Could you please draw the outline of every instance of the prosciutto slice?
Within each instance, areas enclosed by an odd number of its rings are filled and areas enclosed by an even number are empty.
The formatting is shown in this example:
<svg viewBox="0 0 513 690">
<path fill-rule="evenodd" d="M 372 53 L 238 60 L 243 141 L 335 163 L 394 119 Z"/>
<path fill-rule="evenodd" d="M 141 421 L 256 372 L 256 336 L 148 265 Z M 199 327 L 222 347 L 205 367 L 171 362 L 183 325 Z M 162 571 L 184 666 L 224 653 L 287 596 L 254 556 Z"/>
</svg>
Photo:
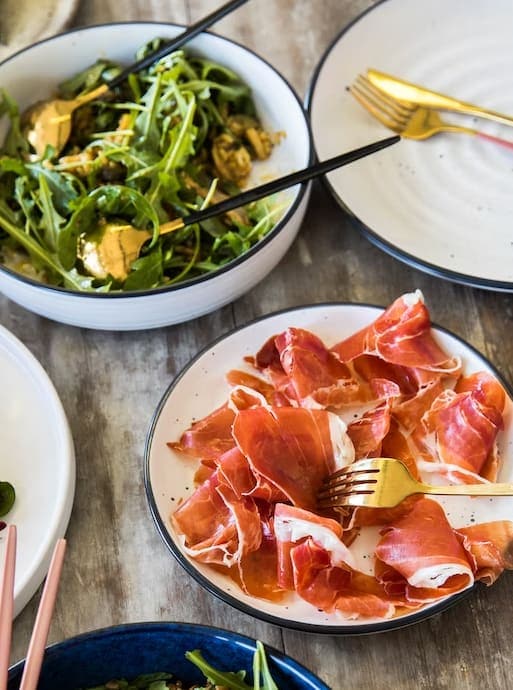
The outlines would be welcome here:
<svg viewBox="0 0 513 690">
<path fill-rule="evenodd" d="M 458 375 L 462 366 L 459 358 L 449 358 L 436 341 L 432 333 L 429 314 L 419 290 L 400 297 L 382 314 L 371 324 L 333 347 L 332 350 L 342 362 L 349 362 L 362 355 L 372 355 L 380 358 L 389 363 L 411 368 L 419 383 L 430 380 L 432 374 Z M 423 376 L 422 372 L 426 372 L 428 376 Z"/>
<path fill-rule="evenodd" d="M 275 510 L 274 528 L 278 546 L 279 582 L 283 588 L 295 590 L 301 597 L 316 607 L 328 612 L 336 611 L 345 618 L 357 618 L 361 616 L 389 617 L 394 614 L 395 607 L 382 586 L 372 577 L 358 571 L 354 567 L 354 560 L 349 548 L 341 541 L 342 531 L 339 523 L 331 519 L 321 517 L 310 512 L 278 503 Z"/>
<path fill-rule="evenodd" d="M 456 532 L 462 540 L 463 545 L 470 557 L 476 579 L 490 586 L 504 570 L 513 568 L 513 521 L 496 521 L 492 522 L 479 524 L 457 529 Z"/>
<path fill-rule="evenodd" d="M 432 500 L 424 498 L 415 502 L 408 514 L 383 529 L 375 551 L 377 559 L 376 573 L 379 581 L 383 584 L 386 590 L 396 592 L 403 590 L 406 601 L 433 601 L 448 594 L 460 591 L 471 585 L 474 580 L 473 571 L 466 552 L 449 523 L 440 504 Z"/>
<path fill-rule="evenodd" d="M 358 390 L 359 386 L 357 382 L 352 376 L 350 369 L 331 352 L 316 335 L 306 330 L 297 328 L 290 328 L 268 340 L 257 354 L 254 361 L 255 366 L 266 373 L 272 381 L 276 389 L 284 394 L 292 404 L 296 403 L 303 407 L 339 407 L 346 404 Z"/>
<path fill-rule="evenodd" d="M 383 439 L 387 436 L 390 429 L 390 405 L 386 402 L 363 414 L 362 417 L 348 426 L 348 434 L 352 441 L 355 449 L 355 459 L 361 459 L 371 457 L 380 457 Z"/>
<path fill-rule="evenodd" d="M 233 425 L 233 436 L 241 453 L 246 457 L 254 473 L 262 476 L 281 490 L 292 504 L 308 509 L 314 509 L 316 505 L 316 496 L 323 480 L 329 474 L 354 460 L 354 449 L 346 433 L 346 425 L 337 415 L 321 410 L 310 410 L 290 407 L 270 408 L 262 407 L 239 411 Z"/>
<path fill-rule="evenodd" d="M 346 567 L 332 565 L 329 553 L 309 538 L 303 543 L 293 548 L 290 555 L 294 574 L 294 588 L 299 596 L 317 608 L 327 612 L 337 612 L 343 619 L 356 619 L 362 617 L 390 618 L 395 614 L 394 598 L 388 596 L 384 589 L 373 577 Z"/>
<path fill-rule="evenodd" d="M 227 484 L 219 481 L 218 471 L 216 471 L 179 507 L 172 517 L 176 529 L 184 536 L 184 550 L 200 562 L 213 563 L 229 567 L 238 563 L 244 554 L 259 548 L 262 538 L 261 521 L 257 506 L 252 498 L 238 496 Z"/>
<path fill-rule="evenodd" d="M 494 481 L 497 469 L 494 450 L 498 432 L 504 427 L 502 414 L 505 402 L 505 393 L 500 384 L 488 374 L 480 373 L 463 379 L 455 390 L 445 390 L 435 400 L 429 411 L 423 416 L 422 421 L 426 432 L 434 434 L 436 447 L 435 457 L 439 458 L 442 462 L 483 476 Z"/>
<path fill-rule="evenodd" d="M 171 442 L 167 444 L 170 448 L 201 459 L 207 464 L 214 465 L 216 459 L 226 451 L 234 447 L 234 443 L 231 431 L 232 424 L 235 417 L 234 411 L 225 404 L 201 420 L 194 423 L 183 433 L 178 442 Z"/>
</svg>

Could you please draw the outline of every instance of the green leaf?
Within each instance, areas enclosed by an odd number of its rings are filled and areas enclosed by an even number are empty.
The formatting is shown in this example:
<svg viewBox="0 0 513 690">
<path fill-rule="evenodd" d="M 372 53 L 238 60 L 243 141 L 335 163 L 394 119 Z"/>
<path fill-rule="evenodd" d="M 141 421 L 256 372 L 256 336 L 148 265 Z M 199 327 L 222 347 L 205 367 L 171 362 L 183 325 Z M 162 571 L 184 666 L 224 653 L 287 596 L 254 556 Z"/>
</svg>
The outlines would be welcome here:
<svg viewBox="0 0 513 690">
<path fill-rule="evenodd" d="M 63 267 L 68 270 L 72 269 L 77 259 L 77 244 L 79 236 L 89 231 L 97 224 L 95 199 L 88 196 L 81 199 L 67 224 L 61 230 L 57 239 L 57 251 L 58 257 Z"/>
<path fill-rule="evenodd" d="M 40 208 L 42 213 L 42 217 L 40 223 L 43 229 L 47 245 L 53 250 L 56 250 L 61 225 L 65 224 L 65 219 L 58 213 L 53 204 L 51 192 L 45 177 L 41 176 L 39 179 L 39 194 L 36 198 L 36 202 Z"/>
<path fill-rule="evenodd" d="M 151 253 L 134 261 L 132 265 L 132 270 L 125 281 L 123 287 L 126 290 L 138 290 L 149 289 L 158 286 L 161 282 L 163 273 L 162 266 L 162 254 L 160 248 L 156 247 Z"/>
<path fill-rule="evenodd" d="M 32 178 L 39 182 L 41 178 L 44 178 L 51 194 L 53 201 L 58 212 L 63 215 L 69 214 L 70 204 L 73 200 L 77 199 L 81 192 L 79 180 L 74 176 L 66 173 L 60 173 L 50 169 L 38 162 L 39 163 L 31 163 L 26 166 L 29 171 Z"/>
<path fill-rule="evenodd" d="M 4 481 L 0 481 L 0 517 L 6 515 L 11 509 L 15 501 L 16 496 L 14 487 L 8 482 Z"/>
<path fill-rule="evenodd" d="M 234 672 L 228 671 L 219 671 L 209 664 L 204 658 L 200 650 L 195 650 L 185 652 L 186 658 L 199 668 L 208 680 L 215 685 L 219 685 L 224 686 L 230 690 L 253 690 L 251 686 L 244 682 L 245 671 Z"/>
<path fill-rule="evenodd" d="M 11 156 L 15 156 L 20 153 L 25 153 L 29 151 L 29 146 L 28 142 L 23 135 L 21 131 L 21 122 L 18 105 L 7 93 L 4 89 L 0 89 L 0 117 L 7 115 L 10 120 L 10 128 L 6 138 L 3 144 L 2 150 Z"/>
<path fill-rule="evenodd" d="M 279 690 L 271 675 L 268 664 L 264 646 L 260 641 L 256 641 L 256 649 L 254 657 L 254 690 Z M 262 677 L 262 684 L 260 684 L 260 673 Z"/>
<path fill-rule="evenodd" d="M 80 291 L 87 289 L 86 285 L 78 276 L 78 274 L 65 271 L 55 255 L 40 243 L 14 224 L 0 212 L 0 226 L 27 251 L 29 255 L 33 256 L 52 271 L 61 276 L 66 282 L 67 286 Z"/>
<path fill-rule="evenodd" d="M 136 147 L 140 149 L 149 148 L 154 151 L 158 150 L 160 139 L 160 132 L 157 119 L 159 112 L 159 108 L 161 93 L 161 88 L 162 76 L 159 74 L 153 83 L 140 100 L 145 106 L 145 110 L 139 114 L 135 121 L 134 128 L 136 135 Z"/>
<path fill-rule="evenodd" d="M 113 66 L 113 63 L 103 60 L 99 60 L 93 65 L 85 69 L 59 85 L 59 94 L 66 99 L 70 99 L 80 93 L 91 90 L 102 81 L 102 75 L 106 69 Z"/>
<path fill-rule="evenodd" d="M 26 176 L 28 172 L 26 167 L 22 161 L 16 158 L 6 156 L 2 156 L 0 159 L 0 175 L 6 173 L 14 173 L 19 176 Z"/>
</svg>

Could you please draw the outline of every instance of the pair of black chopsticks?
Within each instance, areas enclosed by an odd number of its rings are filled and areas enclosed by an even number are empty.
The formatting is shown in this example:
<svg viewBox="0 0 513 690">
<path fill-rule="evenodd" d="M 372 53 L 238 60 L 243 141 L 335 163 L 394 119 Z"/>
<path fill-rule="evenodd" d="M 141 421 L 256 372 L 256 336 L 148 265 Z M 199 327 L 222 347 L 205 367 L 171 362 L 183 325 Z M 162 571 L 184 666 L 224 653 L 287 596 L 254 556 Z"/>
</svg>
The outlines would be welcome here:
<svg viewBox="0 0 513 690">
<path fill-rule="evenodd" d="M 400 136 L 393 136 L 309 166 L 301 170 L 277 179 L 230 198 L 222 202 L 193 213 L 183 219 L 186 225 L 200 222 L 250 203 L 293 186 L 315 178 L 381 150 L 399 141 Z M 167 42 L 160 48 L 139 61 L 129 66 L 108 83 L 110 89 L 119 85 L 131 74 L 139 71 L 151 65 L 157 60 L 182 46 L 189 40 L 221 19 L 246 2 L 248 0 L 231 0 L 213 12 L 187 28 L 183 33 Z"/>
</svg>

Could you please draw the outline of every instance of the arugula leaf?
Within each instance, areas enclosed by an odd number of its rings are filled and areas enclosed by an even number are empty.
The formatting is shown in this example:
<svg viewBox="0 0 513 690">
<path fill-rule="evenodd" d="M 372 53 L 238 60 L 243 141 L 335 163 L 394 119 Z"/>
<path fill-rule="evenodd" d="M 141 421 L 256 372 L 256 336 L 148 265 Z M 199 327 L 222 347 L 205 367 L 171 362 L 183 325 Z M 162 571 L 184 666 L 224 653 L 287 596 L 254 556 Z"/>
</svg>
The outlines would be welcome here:
<svg viewBox="0 0 513 690">
<path fill-rule="evenodd" d="M 200 650 L 189 651 L 185 653 L 186 658 L 198 667 L 211 683 L 225 687 L 229 690 L 279 690 L 270 673 L 264 647 L 260 641 L 257 641 L 256 648 L 253 658 L 253 673 L 254 681 L 252 686 L 245 682 L 246 675 L 245 671 L 234 672 L 228 671 L 220 671 L 209 664 L 204 658 Z"/>
<path fill-rule="evenodd" d="M 66 215 L 70 209 L 69 204 L 79 196 L 83 189 L 81 182 L 73 176 L 66 173 L 60 173 L 48 168 L 41 162 L 27 164 L 26 166 L 32 178 L 38 181 L 44 177 L 57 211 L 62 215 Z"/>
<path fill-rule="evenodd" d="M 132 271 L 128 276 L 124 283 L 124 289 L 129 290 L 136 290 L 149 289 L 158 286 L 161 281 L 163 272 L 162 265 L 162 252 L 158 246 L 154 251 L 149 254 L 134 261 L 132 265 Z"/>
<path fill-rule="evenodd" d="M 57 251 L 58 257 L 63 267 L 68 270 L 72 269 L 77 259 L 77 244 L 79 236 L 92 228 L 96 224 L 97 219 L 95 199 L 87 196 L 79 201 L 70 219 L 60 232 L 57 239 Z"/>
<path fill-rule="evenodd" d="M 113 66 L 113 63 L 105 60 L 99 60 L 93 65 L 89 67 L 60 84 L 59 88 L 59 92 L 62 97 L 66 99 L 70 99 L 82 92 L 91 90 L 102 81 L 102 76 L 106 69 Z"/>
<path fill-rule="evenodd" d="M 7 115 L 10 120 L 10 128 L 3 145 L 2 150 L 11 156 L 15 156 L 19 153 L 25 153 L 29 151 L 29 146 L 28 142 L 21 132 L 21 122 L 18 105 L 7 93 L 4 89 L 0 89 L 0 117 Z"/>
<path fill-rule="evenodd" d="M 253 688 L 244 681 L 245 671 L 234 672 L 228 671 L 220 671 L 209 664 L 204 658 L 200 650 L 195 650 L 185 652 L 185 657 L 200 669 L 207 679 L 214 684 L 224 686 L 230 690 L 253 690 Z"/>
<path fill-rule="evenodd" d="M 39 179 L 39 193 L 36 197 L 36 201 L 42 213 L 40 224 L 44 232 L 46 243 L 52 250 L 56 250 L 61 225 L 65 224 L 65 219 L 58 213 L 53 204 L 51 192 L 45 177 L 41 176 Z"/>
</svg>

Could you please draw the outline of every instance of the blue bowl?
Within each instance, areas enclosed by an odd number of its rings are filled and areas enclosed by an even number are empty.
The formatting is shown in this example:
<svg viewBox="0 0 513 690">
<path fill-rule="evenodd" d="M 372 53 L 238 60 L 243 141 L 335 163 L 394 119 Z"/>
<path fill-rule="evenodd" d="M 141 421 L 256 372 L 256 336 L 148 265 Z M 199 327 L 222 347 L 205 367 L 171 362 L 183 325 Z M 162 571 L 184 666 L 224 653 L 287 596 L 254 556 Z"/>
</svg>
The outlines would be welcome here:
<svg viewBox="0 0 513 690">
<path fill-rule="evenodd" d="M 138 623 L 106 628 L 80 635 L 48 647 L 45 654 L 38 690 L 76 690 L 93 687 L 113 679 L 123 678 L 132 679 L 141 674 L 164 671 L 189 684 L 204 682 L 204 675 L 183 656 L 186 651 L 200 649 L 208 662 L 218 669 L 237 671 L 243 669 L 248 670 L 247 683 L 252 676 L 252 661 L 256 641 L 242 635 L 212 627 L 183 623 Z M 297 662 L 274 649 L 266 647 L 266 652 L 271 672 L 280 690 L 330 690 L 327 686 Z M 24 662 L 20 661 L 9 669 L 8 690 L 18 690 Z"/>
</svg>

